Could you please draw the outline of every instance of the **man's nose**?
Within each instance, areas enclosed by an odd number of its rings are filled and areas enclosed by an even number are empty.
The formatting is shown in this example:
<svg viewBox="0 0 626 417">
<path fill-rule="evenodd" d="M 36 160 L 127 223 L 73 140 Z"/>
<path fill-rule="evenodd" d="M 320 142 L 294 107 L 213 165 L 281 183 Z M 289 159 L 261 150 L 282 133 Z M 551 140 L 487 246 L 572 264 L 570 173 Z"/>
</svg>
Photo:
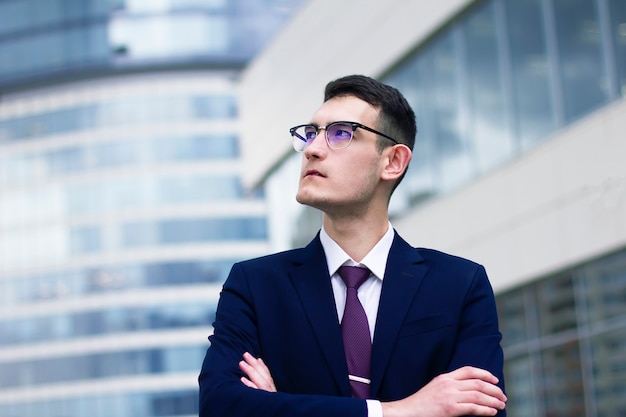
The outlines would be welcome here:
<svg viewBox="0 0 626 417">
<path fill-rule="evenodd" d="M 309 157 L 312 156 L 316 156 L 318 157 L 328 152 L 328 145 L 326 139 L 326 129 L 320 129 L 317 135 L 311 143 L 304 149 L 304 153 Z"/>
</svg>

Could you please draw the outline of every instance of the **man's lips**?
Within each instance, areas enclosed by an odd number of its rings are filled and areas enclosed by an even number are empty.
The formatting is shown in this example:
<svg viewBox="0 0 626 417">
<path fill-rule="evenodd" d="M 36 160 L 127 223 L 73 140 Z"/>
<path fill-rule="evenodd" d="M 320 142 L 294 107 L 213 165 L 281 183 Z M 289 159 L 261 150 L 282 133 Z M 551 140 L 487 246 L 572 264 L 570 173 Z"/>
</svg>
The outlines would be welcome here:
<svg viewBox="0 0 626 417">
<path fill-rule="evenodd" d="M 304 177 L 316 176 L 319 177 L 325 177 L 325 175 L 320 172 L 316 170 L 311 169 L 306 171 Z"/>
</svg>

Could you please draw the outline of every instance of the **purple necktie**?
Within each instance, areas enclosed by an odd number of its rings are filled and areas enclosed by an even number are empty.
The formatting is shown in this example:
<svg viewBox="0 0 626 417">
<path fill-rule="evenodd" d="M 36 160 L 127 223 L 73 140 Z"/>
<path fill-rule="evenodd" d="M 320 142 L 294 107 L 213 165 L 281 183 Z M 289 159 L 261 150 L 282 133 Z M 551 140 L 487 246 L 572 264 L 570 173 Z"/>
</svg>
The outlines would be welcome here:
<svg viewBox="0 0 626 417">
<path fill-rule="evenodd" d="M 341 328 L 352 393 L 353 397 L 366 399 L 369 395 L 371 344 L 369 325 L 365 311 L 357 296 L 357 290 L 370 275 L 370 271 L 365 268 L 350 266 L 343 266 L 339 268 L 338 273 L 347 287 L 347 292 L 345 308 L 341 324 Z"/>
</svg>

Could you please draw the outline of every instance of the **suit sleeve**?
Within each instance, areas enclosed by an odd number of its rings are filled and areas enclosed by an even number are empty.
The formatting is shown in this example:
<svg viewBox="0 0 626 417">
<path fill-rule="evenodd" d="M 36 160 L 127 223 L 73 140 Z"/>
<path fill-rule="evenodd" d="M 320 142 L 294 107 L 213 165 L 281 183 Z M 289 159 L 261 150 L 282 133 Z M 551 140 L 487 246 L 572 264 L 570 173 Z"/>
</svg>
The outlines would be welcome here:
<svg viewBox="0 0 626 417">
<path fill-rule="evenodd" d="M 500 344 L 502 337 L 498 327 L 498 319 L 494 294 L 483 266 L 478 265 L 466 295 L 461 312 L 460 324 L 457 337 L 457 344 L 450 363 L 449 371 L 468 365 L 488 370 L 499 379 L 499 386 L 504 392 L 503 357 L 503 352 Z M 498 412 L 497 417 L 506 417 L 506 410 Z"/>
<path fill-rule="evenodd" d="M 206 355 L 199 378 L 200 395 L 199 412 L 200 417 L 314 417 L 320 416 L 363 417 L 367 416 L 366 401 L 358 399 L 320 395 L 305 395 L 282 393 L 271 393 L 246 387 L 240 380 L 243 375 L 238 367 L 244 352 L 249 352 L 258 357 L 261 350 L 257 333 L 257 325 L 259 318 L 255 309 L 254 298 L 248 284 L 244 270 L 240 264 L 235 264 L 224 285 L 217 308 L 214 332 L 209 338 L 211 344 Z"/>
</svg>

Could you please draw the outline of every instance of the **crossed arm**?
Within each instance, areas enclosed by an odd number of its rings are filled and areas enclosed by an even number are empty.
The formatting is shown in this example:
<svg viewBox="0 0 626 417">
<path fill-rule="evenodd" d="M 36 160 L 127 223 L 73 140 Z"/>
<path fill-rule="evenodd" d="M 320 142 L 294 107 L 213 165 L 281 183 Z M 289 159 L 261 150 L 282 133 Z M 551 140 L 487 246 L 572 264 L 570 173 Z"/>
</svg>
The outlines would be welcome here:
<svg viewBox="0 0 626 417">
<path fill-rule="evenodd" d="M 497 385 L 499 379 L 487 371 L 474 367 L 466 366 L 438 376 L 421 389 L 409 397 L 396 401 L 382 403 L 383 417 L 451 417 L 468 415 L 481 416 L 493 416 L 504 409 L 507 398 L 501 389 Z M 242 383 L 248 387 L 271 392 L 277 391 L 269 369 L 261 358 L 257 358 L 246 352 L 238 366 L 245 375 L 241 379 Z"/>
</svg>

